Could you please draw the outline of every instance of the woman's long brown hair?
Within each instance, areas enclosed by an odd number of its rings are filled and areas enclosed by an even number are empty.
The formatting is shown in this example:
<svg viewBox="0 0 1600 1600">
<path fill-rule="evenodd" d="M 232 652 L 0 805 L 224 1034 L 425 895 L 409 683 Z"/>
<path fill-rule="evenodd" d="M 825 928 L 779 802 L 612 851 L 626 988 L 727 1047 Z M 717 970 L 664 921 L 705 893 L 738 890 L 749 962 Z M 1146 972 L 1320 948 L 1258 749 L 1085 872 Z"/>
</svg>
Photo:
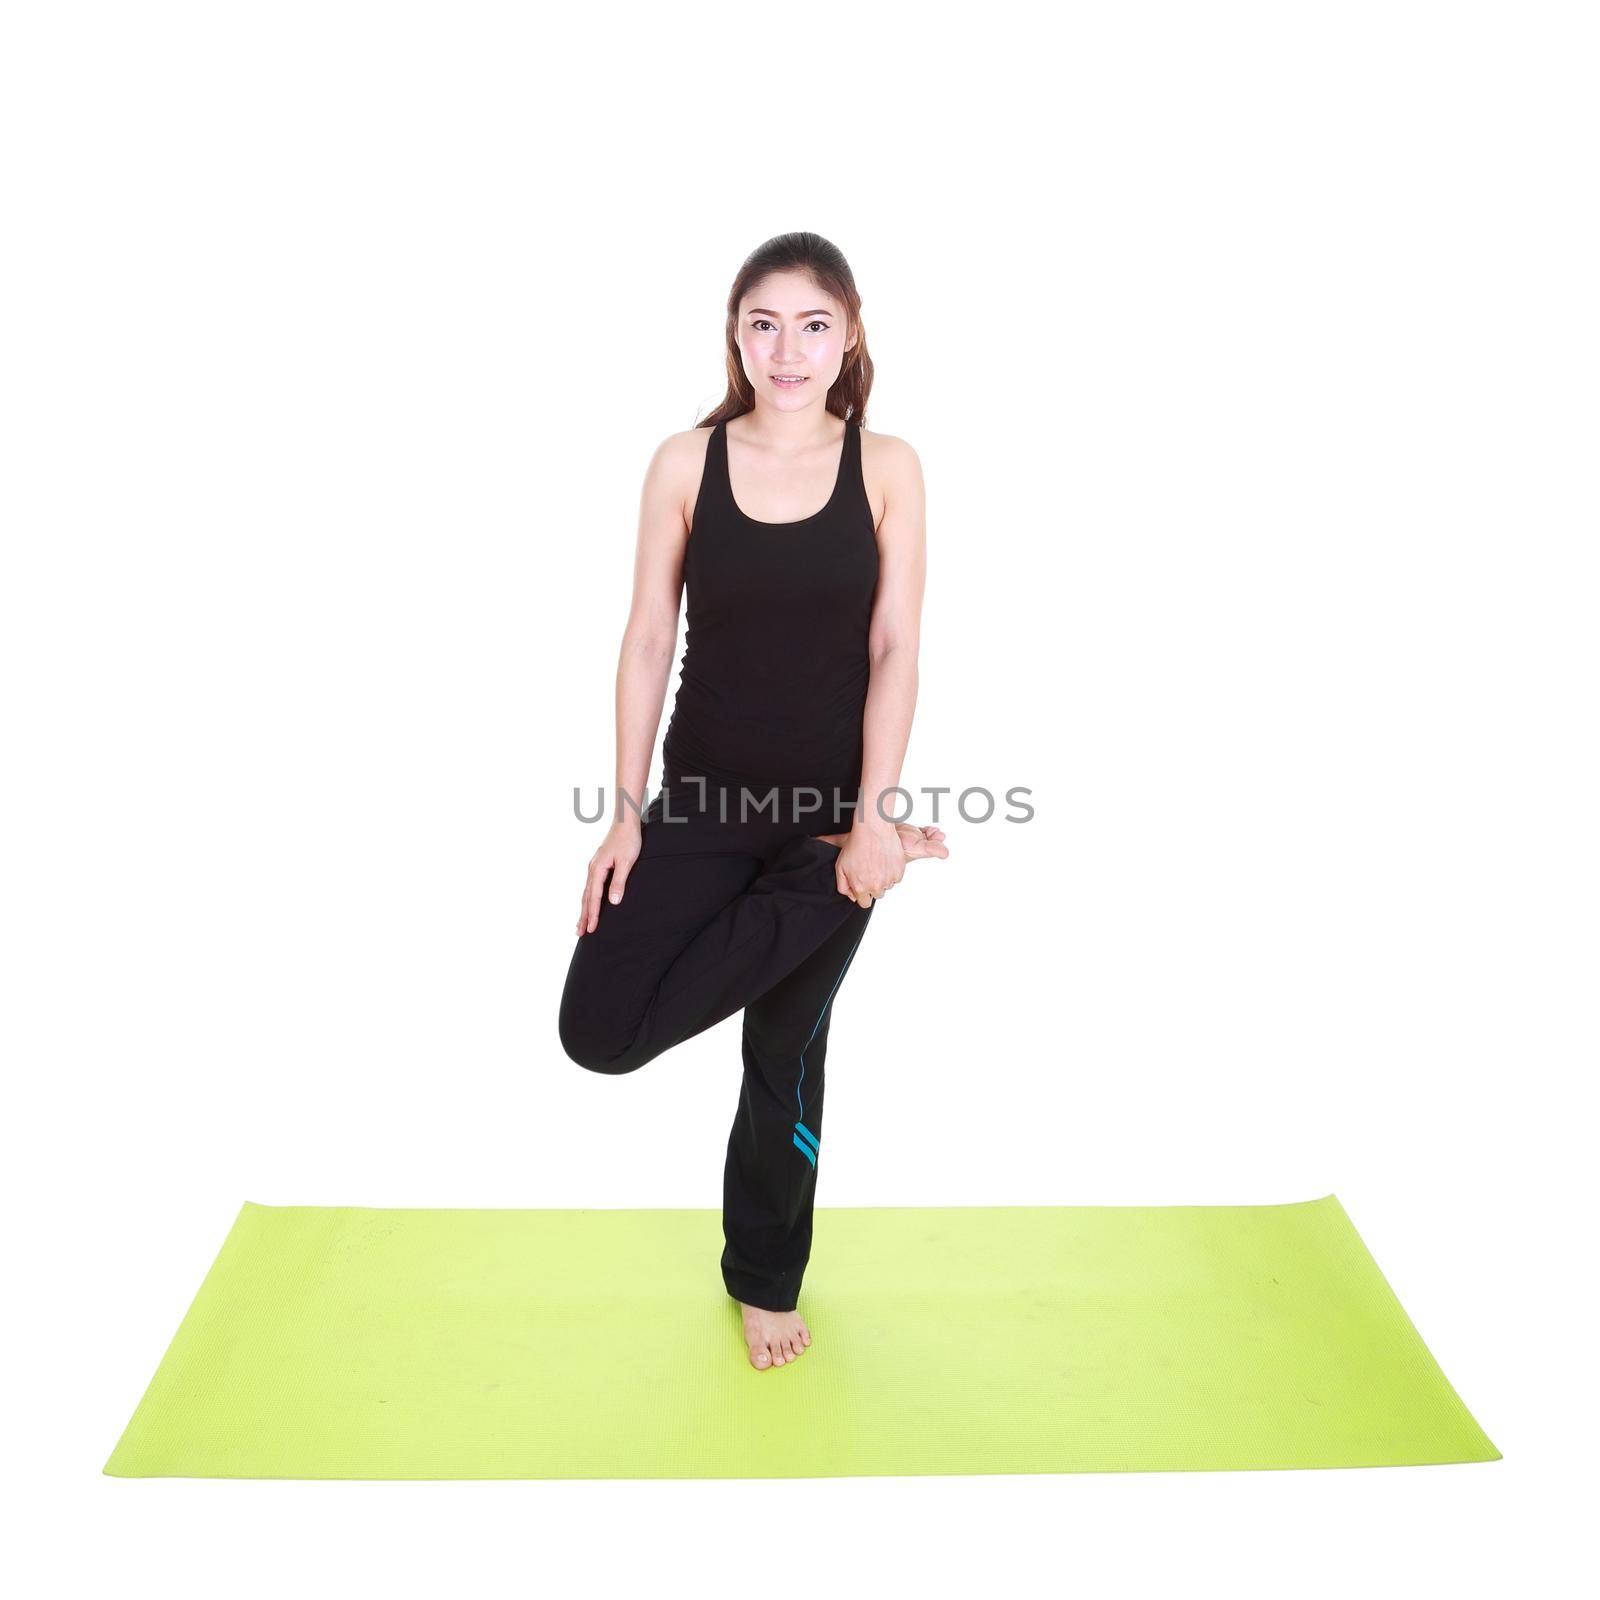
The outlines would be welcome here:
<svg viewBox="0 0 1600 1600">
<path fill-rule="evenodd" d="M 856 335 L 855 344 L 845 353 L 839 376 L 826 395 L 827 410 L 858 426 L 863 425 L 874 372 L 860 315 L 861 302 L 849 264 L 839 248 L 817 233 L 793 232 L 770 238 L 749 255 L 739 270 L 729 294 L 725 326 L 727 389 L 724 399 L 696 426 L 709 427 L 754 410 L 754 391 L 744 371 L 738 342 L 740 301 L 753 285 L 773 272 L 799 271 L 810 277 L 817 286 L 842 304 Z"/>
</svg>

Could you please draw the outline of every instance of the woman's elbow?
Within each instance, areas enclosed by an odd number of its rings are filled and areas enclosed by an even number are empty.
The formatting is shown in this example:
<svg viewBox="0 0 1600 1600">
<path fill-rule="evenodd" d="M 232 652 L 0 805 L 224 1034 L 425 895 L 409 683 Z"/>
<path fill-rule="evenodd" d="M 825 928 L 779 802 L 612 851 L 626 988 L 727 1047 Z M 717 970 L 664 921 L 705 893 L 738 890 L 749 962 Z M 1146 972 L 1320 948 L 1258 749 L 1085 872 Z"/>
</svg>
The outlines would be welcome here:
<svg viewBox="0 0 1600 1600">
<path fill-rule="evenodd" d="M 879 640 L 869 638 L 868 651 L 870 663 L 875 668 L 891 661 L 896 667 L 915 673 L 918 661 L 918 645 L 915 639 L 892 638 Z"/>
<path fill-rule="evenodd" d="M 621 648 L 622 655 L 626 658 L 640 659 L 653 663 L 672 658 L 676 645 L 676 628 L 669 630 L 653 625 L 631 625 L 625 631 Z"/>
</svg>

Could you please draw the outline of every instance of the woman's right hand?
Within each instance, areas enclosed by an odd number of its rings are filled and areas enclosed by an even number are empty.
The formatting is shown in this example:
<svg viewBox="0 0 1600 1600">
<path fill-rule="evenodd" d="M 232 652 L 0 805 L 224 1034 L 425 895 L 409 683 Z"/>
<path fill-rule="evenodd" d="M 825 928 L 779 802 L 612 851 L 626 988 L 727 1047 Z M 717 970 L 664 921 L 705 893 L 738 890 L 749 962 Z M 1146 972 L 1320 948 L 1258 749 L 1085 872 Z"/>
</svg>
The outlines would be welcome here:
<svg viewBox="0 0 1600 1600">
<path fill-rule="evenodd" d="M 639 857 L 642 841 L 642 824 L 636 815 L 615 821 L 589 863 L 585 890 L 576 932 L 580 937 L 586 932 L 593 932 L 597 926 L 607 872 L 612 873 L 608 899 L 614 904 L 621 901 L 626 881 L 634 862 Z"/>
</svg>

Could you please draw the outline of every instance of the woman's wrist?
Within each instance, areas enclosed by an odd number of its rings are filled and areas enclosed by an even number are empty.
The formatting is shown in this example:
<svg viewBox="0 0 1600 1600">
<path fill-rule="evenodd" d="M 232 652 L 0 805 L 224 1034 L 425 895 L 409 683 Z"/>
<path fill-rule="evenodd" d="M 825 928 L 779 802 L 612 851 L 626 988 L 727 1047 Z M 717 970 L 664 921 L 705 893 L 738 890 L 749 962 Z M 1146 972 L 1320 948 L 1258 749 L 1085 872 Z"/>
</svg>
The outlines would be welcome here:
<svg viewBox="0 0 1600 1600">
<path fill-rule="evenodd" d="M 868 835 L 887 836 L 896 834 L 897 826 L 894 820 L 881 816 L 874 808 L 858 808 L 850 831 Z"/>
</svg>

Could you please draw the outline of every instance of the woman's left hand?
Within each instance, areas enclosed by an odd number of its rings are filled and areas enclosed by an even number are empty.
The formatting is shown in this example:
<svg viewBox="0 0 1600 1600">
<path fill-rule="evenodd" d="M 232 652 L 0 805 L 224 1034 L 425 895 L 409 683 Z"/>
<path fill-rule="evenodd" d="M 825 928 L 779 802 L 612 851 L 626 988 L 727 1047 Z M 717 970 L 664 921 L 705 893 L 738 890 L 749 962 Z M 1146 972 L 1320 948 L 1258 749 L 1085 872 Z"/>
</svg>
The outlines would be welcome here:
<svg viewBox="0 0 1600 1600">
<path fill-rule="evenodd" d="M 874 898 L 885 893 L 902 879 L 905 872 L 907 857 L 898 832 L 892 822 L 881 826 L 854 825 L 836 861 L 836 878 L 840 892 L 864 908 L 870 908 Z"/>
</svg>

